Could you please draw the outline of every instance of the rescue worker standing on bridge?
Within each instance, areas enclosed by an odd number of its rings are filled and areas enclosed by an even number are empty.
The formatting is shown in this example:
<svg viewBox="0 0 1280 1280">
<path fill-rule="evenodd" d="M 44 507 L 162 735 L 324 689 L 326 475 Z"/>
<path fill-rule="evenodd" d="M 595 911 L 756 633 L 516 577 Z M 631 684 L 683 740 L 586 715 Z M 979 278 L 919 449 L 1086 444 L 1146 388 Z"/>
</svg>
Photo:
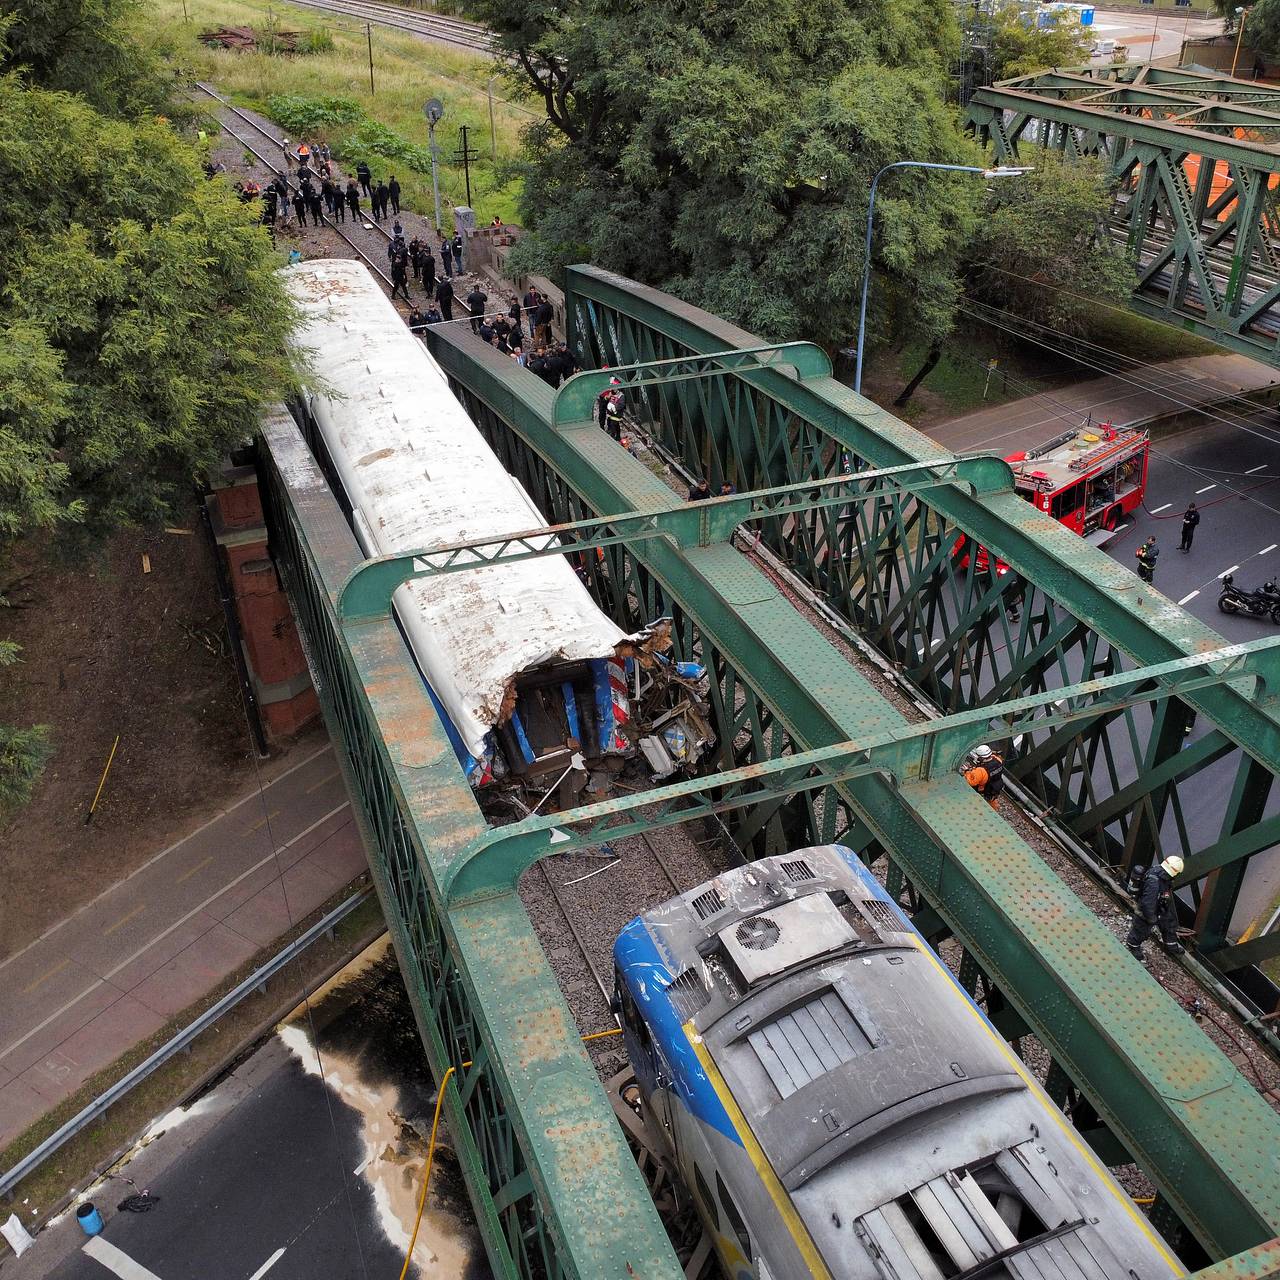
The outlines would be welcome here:
<svg viewBox="0 0 1280 1280">
<path fill-rule="evenodd" d="M 1143 944 L 1158 927 L 1166 954 L 1173 956 L 1184 954 L 1185 948 L 1178 942 L 1176 912 L 1173 893 L 1173 880 L 1183 871 L 1184 863 L 1181 857 L 1173 855 L 1148 868 L 1142 876 L 1137 892 L 1137 911 L 1126 940 L 1126 946 L 1139 962 L 1144 962 Z"/>
<path fill-rule="evenodd" d="M 998 801 L 1004 786 L 1004 761 L 989 745 L 981 744 L 966 758 L 963 776 L 972 788 L 986 799 L 993 809 L 999 810 Z"/>
</svg>

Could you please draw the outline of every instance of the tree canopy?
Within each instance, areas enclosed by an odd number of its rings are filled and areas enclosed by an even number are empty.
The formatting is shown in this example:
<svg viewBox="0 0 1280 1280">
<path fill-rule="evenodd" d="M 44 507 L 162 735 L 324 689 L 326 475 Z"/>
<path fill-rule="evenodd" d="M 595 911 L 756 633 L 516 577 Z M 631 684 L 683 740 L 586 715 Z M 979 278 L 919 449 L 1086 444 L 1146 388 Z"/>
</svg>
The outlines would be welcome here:
<svg viewBox="0 0 1280 1280">
<path fill-rule="evenodd" d="M 992 43 L 992 77 L 996 81 L 1032 74 L 1049 68 L 1077 66 L 1089 62 L 1092 41 L 1091 28 L 1082 26 L 1074 16 L 1049 15 L 1045 26 L 1038 25 L 1034 10 L 1030 14 L 1018 4 L 1003 4 L 994 15 Z"/>
<path fill-rule="evenodd" d="M 1246 14 L 1242 43 L 1265 59 L 1274 60 L 1280 57 L 1280 0 L 1258 0 Z"/>
<path fill-rule="evenodd" d="M 968 249 L 965 274 L 968 294 L 975 299 L 1060 331 L 1078 334 L 1086 329 L 1099 304 L 1123 305 L 1133 286 L 1133 273 L 1123 249 L 1109 234 L 1107 217 L 1113 197 L 1112 182 L 1103 160 L 1069 161 L 1049 150 L 1037 152 L 1034 170 L 1021 177 L 991 184 L 986 209 Z"/>
<path fill-rule="evenodd" d="M 514 62 L 513 77 L 544 104 L 546 117 L 527 134 L 522 219 L 531 232 L 517 247 L 516 265 L 555 274 L 572 261 L 592 261 L 665 288 L 773 339 L 804 336 L 835 346 L 853 333 L 870 181 L 879 167 L 905 157 L 938 162 L 971 162 L 976 155 L 944 103 L 943 69 L 957 49 L 958 30 L 950 7 L 927 0 L 762 0 L 752 5 L 653 0 L 479 0 L 475 7 Z M 877 202 L 872 333 L 935 337 L 949 329 L 956 299 L 957 262 L 982 191 L 972 177 L 907 170 L 887 178 Z"/>
<path fill-rule="evenodd" d="M 155 66 L 130 43 L 117 0 L 11 0 L 0 29 L 0 210 L 7 240 L 0 258 L 0 290 L 6 302 L 0 322 L 0 555 L 7 540 L 75 522 L 96 533 L 126 522 L 159 519 L 196 472 L 251 435 L 261 407 L 291 380 L 282 342 L 294 315 L 275 270 L 280 261 L 252 212 L 223 181 L 206 181 L 197 151 L 154 109 L 164 96 Z M 0 805 L 23 797 L 36 777 L 47 746 L 38 730 L 0 727 Z M 12 669 L 20 654 L 10 643 L 0 648 L 0 665 Z"/>
</svg>

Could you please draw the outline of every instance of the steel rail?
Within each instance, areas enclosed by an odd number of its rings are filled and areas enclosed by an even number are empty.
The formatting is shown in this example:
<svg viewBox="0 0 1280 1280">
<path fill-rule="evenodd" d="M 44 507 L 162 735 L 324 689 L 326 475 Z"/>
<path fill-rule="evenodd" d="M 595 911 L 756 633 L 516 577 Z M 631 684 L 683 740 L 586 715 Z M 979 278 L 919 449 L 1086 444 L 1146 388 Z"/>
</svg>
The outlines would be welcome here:
<svg viewBox="0 0 1280 1280">
<path fill-rule="evenodd" d="M 332 229 L 388 286 L 392 284 L 391 278 L 374 257 L 367 252 L 327 215 L 322 213 L 321 217 L 324 225 Z M 289 174 L 266 156 L 247 139 L 223 122 L 219 122 L 222 130 L 253 154 L 268 170 L 284 178 L 288 191 L 295 190 L 295 185 L 290 180 Z M 196 81 L 196 87 L 242 118 L 264 137 L 269 139 L 277 148 L 282 144 L 242 111 L 206 85 Z M 376 229 L 389 239 L 389 235 L 375 223 L 365 224 Z"/>
<path fill-rule="evenodd" d="M 300 6 L 327 12 L 360 18 L 378 25 L 399 29 L 468 50 L 486 53 L 492 50 L 492 36 L 484 27 L 461 20 L 438 15 L 420 14 L 407 7 L 366 3 L 344 3 L 340 0 L 296 0 Z"/>
<path fill-rule="evenodd" d="M 96 1097 L 5 1173 L 0 1174 L 0 1195 L 6 1195 L 52 1155 L 176 1054 L 184 1049 L 245 998 L 262 987 L 294 959 L 349 915 L 372 895 L 370 887 L 350 897 L 323 917 L 162 1045 L 141 1063 Z"/>
</svg>

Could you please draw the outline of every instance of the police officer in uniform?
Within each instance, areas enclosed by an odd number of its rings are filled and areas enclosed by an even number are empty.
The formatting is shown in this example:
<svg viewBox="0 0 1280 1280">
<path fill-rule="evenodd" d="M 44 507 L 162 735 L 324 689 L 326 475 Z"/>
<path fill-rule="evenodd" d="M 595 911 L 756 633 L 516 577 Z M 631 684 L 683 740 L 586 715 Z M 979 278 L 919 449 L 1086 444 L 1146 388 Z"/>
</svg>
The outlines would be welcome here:
<svg viewBox="0 0 1280 1280">
<path fill-rule="evenodd" d="M 1177 939 L 1177 924 L 1172 885 L 1174 880 L 1184 869 L 1183 859 L 1174 854 L 1146 870 L 1140 882 L 1137 895 L 1137 911 L 1125 944 L 1139 962 L 1144 962 L 1143 944 L 1158 927 L 1166 954 L 1174 956 L 1184 954 L 1184 949 Z"/>
<path fill-rule="evenodd" d="M 998 800 L 1003 791 L 1004 779 L 1004 761 L 989 745 L 982 744 L 973 751 L 967 761 L 964 776 L 971 787 L 986 799 L 993 809 L 999 809 Z"/>
</svg>

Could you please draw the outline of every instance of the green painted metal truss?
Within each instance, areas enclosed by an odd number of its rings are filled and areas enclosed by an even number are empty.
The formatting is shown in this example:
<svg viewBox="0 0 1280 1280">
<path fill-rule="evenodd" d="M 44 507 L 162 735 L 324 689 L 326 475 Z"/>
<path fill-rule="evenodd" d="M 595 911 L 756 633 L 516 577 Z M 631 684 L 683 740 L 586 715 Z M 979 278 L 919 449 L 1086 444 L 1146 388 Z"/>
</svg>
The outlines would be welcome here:
<svg viewBox="0 0 1280 1280">
<path fill-rule="evenodd" d="M 1280 173 L 1280 89 L 1195 68 L 1162 68 L 1143 64 L 1056 71 L 1020 78 L 976 91 L 968 107 L 968 121 L 1003 163 L 1032 163 L 1031 147 L 1049 147 L 1073 157 L 1102 156 L 1118 183 L 1112 229 L 1125 240 L 1137 272 L 1132 301 L 1134 310 L 1193 330 L 1228 347 L 1273 364 L 1280 364 L 1280 252 L 1277 248 L 1276 174 Z"/>
<path fill-rule="evenodd" d="M 1034 1036 L 1052 1057 L 1045 1087 L 1106 1161 L 1139 1160 L 1160 1191 L 1152 1218 L 1188 1255 L 1216 1259 L 1224 1280 L 1277 1271 L 1263 1244 L 1280 1230 L 1275 1113 L 1012 828 L 971 793 L 953 766 L 973 740 L 1021 738 L 1010 765 L 1032 797 L 1112 866 L 1185 849 L 1203 951 L 1230 958 L 1226 926 L 1250 855 L 1276 840 L 1267 800 L 1280 757 L 1275 644 L 1233 647 L 1014 496 L 1003 462 L 940 456 L 938 446 L 831 380 L 825 357 L 801 346 L 770 347 L 710 316 L 606 273 L 573 268 L 568 301 L 571 339 L 582 363 L 613 368 L 577 377 L 558 392 L 465 334 L 433 330 L 428 340 L 475 420 L 554 525 L 497 539 L 363 563 L 337 503 L 287 415 L 266 422 L 262 437 L 272 538 L 355 805 L 432 1070 L 460 1069 L 445 1097 L 463 1169 L 495 1273 L 520 1276 L 677 1277 L 677 1266 L 513 886 L 521 869 L 546 852 L 675 821 L 724 820 L 748 855 L 841 838 L 884 867 L 887 883 L 929 938 L 960 944 L 960 979 L 1014 1044 Z M 705 664 L 717 741 L 711 775 L 625 801 L 493 830 L 485 825 L 388 609 L 397 582 L 502 559 L 569 553 L 582 565 L 597 600 L 627 630 L 669 616 L 677 656 Z M 612 375 L 671 462 L 742 489 L 736 497 L 690 506 L 590 420 L 595 391 Z M 910 679 L 943 717 L 904 716 L 794 604 L 779 562 Z M 1015 572 L 992 579 L 954 553 L 961 534 L 991 547 Z M 1183 732 L 1192 711 L 1202 717 L 1188 746 Z"/>
<path fill-rule="evenodd" d="M 1124 950 L 1025 844 L 948 770 L 902 786 L 877 770 L 830 785 L 754 799 L 731 813 L 733 834 L 750 853 L 770 853 L 805 840 L 839 838 L 891 861 L 890 873 L 936 936 L 954 935 L 967 951 L 967 970 L 1010 1035 L 1032 1032 L 1054 1056 L 1057 1094 L 1101 1151 L 1133 1153 L 1155 1178 L 1169 1219 L 1184 1222 L 1215 1257 L 1254 1245 L 1280 1226 L 1280 1194 L 1272 1155 L 1238 1139 L 1255 1121 L 1276 1135 L 1275 1116 L 1155 984 L 1130 969 Z M 752 536 L 814 588 L 943 710 L 959 711 L 1216 650 L 1222 639 L 1013 495 L 916 472 L 857 500 L 746 518 Z M 584 366 L 609 365 L 660 448 L 689 471 L 751 491 L 810 485 L 839 473 L 936 463 L 938 446 L 819 372 L 743 367 L 667 379 L 689 357 L 760 347 L 758 338 L 607 272 L 572 268 L 567 302 L 571 341 Z M 728 542 L 675 536 L 614 539 L 584 566 L 599 601 L 625 626 L 671 615 L 678 654 L 708 666 L 723 771 L 906 731 L 907 722 L 794 607 L 765 569 Z M 1182 827 L 1175 779 L 1213 767 L 1224 789 L 1209 844 L 1260 823 L 1280 751 L 1280 726 L 1270 711 L 1233 681 L 1026 732 L 1017 767 L 1026 786 L 1115 865 L 1178 845 Z M 600 374 L 582 375 L 555 394 L 524 371 L 459 335 L 433 331 L 428 341 L 471 413 L 544 511 L 565 525 L 612 513 L 684 511 L 687 504 L 586 416 Z M 1221 949 L 1237 882 L 1199 868 L 1188 858 L 1207 945 Z M 991 581 L 953 555 L 961 533 L 994 548 L 1017 572 Z M 1184 754 L 1184 725 L 1192 709 L 1214 722 Z M 469 870 L 450 884 L 463 897 L 493 888 Z M 1102 822 L 1092 815 L 1130 786 L 1135 793 Z M 1263 752 L 1260 780 L 1244 744 Z M 1166 770 L 1143 786 L 1147 769 Z"/>
</svg>

